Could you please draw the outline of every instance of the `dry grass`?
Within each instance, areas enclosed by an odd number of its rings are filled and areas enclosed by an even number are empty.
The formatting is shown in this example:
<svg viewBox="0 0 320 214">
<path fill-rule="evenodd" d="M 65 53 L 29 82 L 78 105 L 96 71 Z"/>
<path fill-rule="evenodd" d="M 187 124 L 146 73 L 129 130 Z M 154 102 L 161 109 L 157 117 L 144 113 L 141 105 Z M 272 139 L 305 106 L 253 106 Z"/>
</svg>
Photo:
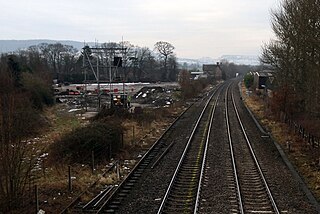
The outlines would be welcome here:
<svg viewBox="0 0 320 214">
<path fill-rule="evenodd" d="M 319 202 L 320 198 L 320 182 L 319 149 L 313 148 L 304 141 L 298 136 L 289 129 L 288 125 L 276 119 L 270 112 L 267 108 L 263 100 L 257 96 L 253 94 L 247 96 L 245 92 L 246 90 L 243 83 L 242 86 L 242 90 L 244 98 L 244 101 L 257 117 L 265 128 L 270 131 L 275 139 L 280 145 L 285 152 L 289 159 L 291 161 L 305 181 Z M 290 148 L 290 152 L 287 146 L 287 141 L 291 141 Z"/>
<path fill-rule="evenodd" d="M 33 185 L 37 184 L 39 191 L 39 196 L 40 208 L 47 213 L 59 213 L 89 186 L 98 180 L 98 184 L 95 186 L 97 190 L 101 190 L 105 185 L 117 182 L 117 176 L 113 171 L 104 177 L 100 176 L 107 167 L 108 163 L 101 164 L 100 166 L 96 166 L 96 170 L 93 174 L 91 167 L 87 165 L 75 164 L 71 165 L 72 191 L 70 192 L 68 188 L 68 165 L 59 163 L 48 163 L 44 158 L 40 170 L 36 172 L 37 179 L 31 182 L 30 188 L 31 192 L 26 194 L 33 198 Z M 159 109 L 154 111 L 153 116 L 151 115 L 152 120 L 147 119 L 140 121 L 129 119 L 124 120 L 122 124 L 126 129 L 124 136 L 124 148 L 121 154 L 117 154 L 117 158 L 124 160 L 133 160 L 140 154 L 152 145 L 156 138 L 158 138 L 173 119 L 178 114 L 184 109 L 180 106 L 163 110 Z M 48 146 L 60 138 L 60 137 L 78 127 L 85 125 L 89 122 L 80 119 L 74 114 L 68 113 L 62 110 L 63 106 L 56 105 L 45 110 L 45 116 L 50 123 L 49 127 L 44 129 L 42 135 L 38 138 L 36 143 L 32 144 L 35 148 L 41 150 L 38 154 L 49 152 L 50 157 L 50 151 L 47 151 Z M 29 207 L 25 207 L 23 211 L 18 211 L 18 213 L 30 213 L 35 208 L 33 203 Z M 84 200 L 88 200 L 93 192 L 83 196 Z M 122 168 L 120 173 L 123 175 L 129 172 Z M 132 167 L 132 163 L 136 161 L 128 161 L 130 164 L 126 166 Z M 133 126 L 134 128 L 134 137 L 133 134 Z"/>
</svg>

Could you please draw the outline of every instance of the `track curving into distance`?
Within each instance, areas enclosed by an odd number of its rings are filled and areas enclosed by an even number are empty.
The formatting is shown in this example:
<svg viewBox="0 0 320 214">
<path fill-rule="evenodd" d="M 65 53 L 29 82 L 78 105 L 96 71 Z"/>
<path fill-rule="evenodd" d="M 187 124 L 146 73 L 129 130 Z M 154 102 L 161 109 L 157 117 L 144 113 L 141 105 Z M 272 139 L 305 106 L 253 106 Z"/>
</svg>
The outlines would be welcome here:
<svg viewBox="0 0 320 214">
<path fill-rule="evenodd" d="M 235 213 L 274 213 L 279 214 L 280 212 L 274 199 L 258 160 L 252 147 L 244 126 L 239 115 L 235 102 L 233 93 L 229 94 L 229 86 L 225 96 L 226 119 L 231 158 L 234 177 L 234 189 L 236 192 L 237 200 L 235 200 L 237 209 L 232 211 Z M 230 126 L 231 120 L 231 114 L 235 115 L 235 117 L 240 127 L 241 128 L 236 129 L 242 131 L 236 135 L 236 130 L 231 130 L 236 128 Z M 234 118 L 233 120 L 234 124 L 236 122 Z M 232 104 L 231 106 L 227 105 L 230 103 Z"/>
</svg>

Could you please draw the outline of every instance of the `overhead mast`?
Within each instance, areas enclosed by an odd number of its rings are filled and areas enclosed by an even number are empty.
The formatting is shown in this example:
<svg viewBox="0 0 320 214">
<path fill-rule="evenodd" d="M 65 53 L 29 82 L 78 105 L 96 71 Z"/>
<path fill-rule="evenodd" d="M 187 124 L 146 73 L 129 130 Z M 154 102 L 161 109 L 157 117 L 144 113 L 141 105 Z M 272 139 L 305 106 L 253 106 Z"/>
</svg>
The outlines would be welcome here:
<svg viewBox="0 0 320 214">
<path fill-rule="evenodd" d="M 94 82 L 98 83 L 97 84 L 97 97 L 98 101 L 97 110 L 99 111 L 101 107 L 101 87 L 100 85 L 101 81 L 100 76 L 101 78 L 100 70 L 106 68 L 108 69 L 109 75 L 109 80 L 107 79 L 109 83 L 109 93 L 110 99 L 113 95 L 113 76 L 116 75 L 118 66 L 122 62 L 118 61 L 116 65 L 112 59 L 116 59 L 115 55 L 121 55 L 120 59 L 122 60 L 123 57 L 126 52 L 127 48 L 125 48 L 123 42 L 123 37 L 121 47 L 107 47 L 99 46 L 96 39 L 95 42 L 95 47 L 84 46 L 82 54 L 83 54 L 83 66 L 84 72 L 85 78 L 84 76 L 85 90 L 85 98 L 87 95 L 87 83 L 89 82 L 87 79 L 87 69 L 91 70 L 95 78 Z M 125 94 L 124 77 L 123 73 L 123 94 Z M 88 52 L 90 49 L 90 54 L 95 54 L 95 57 L 90 57 Z M 115 70 L 114 74 L 111 73 L 114 68 Z M 86 104 L 87 107 L 87 100 L 85 100 Z M 96 61 L 94 64 L 94 59 Z M 93 65 L 96 64 L 96 66 Z"/>
</svg>

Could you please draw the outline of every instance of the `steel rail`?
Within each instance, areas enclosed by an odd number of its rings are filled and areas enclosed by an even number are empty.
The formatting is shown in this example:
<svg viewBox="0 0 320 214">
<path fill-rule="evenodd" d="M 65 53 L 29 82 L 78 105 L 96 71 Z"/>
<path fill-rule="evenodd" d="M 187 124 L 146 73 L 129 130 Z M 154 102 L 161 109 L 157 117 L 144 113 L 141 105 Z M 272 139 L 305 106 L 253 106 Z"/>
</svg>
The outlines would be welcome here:
<svg viewBox="0 0 320 214">
<path fill-rule="evenodd" d="M 98 183 L 98 182 L 101 178 L 102 177 L 103 177 L 111 170 L 115 167 L 118 162 L 119 161 L 115 161 L 106 171 L 101 174 L 101 175 L 102 176 L 97 179 L 91 184 L 75 198 L 72 202 L 68 204 L 66 208 L 65 208 L 59 213 L 62 214 L 68 213 L 68 210 L 72 208 L 80 199 L 88 190 L 89 189 L 91 188 Z"/>
<path fill-rule="evenodd" d="M 144 159 L 149 155 L 160 142 L 164 137 L 171 129 L 182 116 L 195 104 L 193 102 L 192 104 L 188 106 L 188 108 L 183 111 L 166 129 L 162 134 L 154 143 L 142 157 L 134 167 L 131 171 L 126 177 L 118 186 L 116 190 L 109 196 L 100 208 L 96 213 L 101 213 L 107 206 L 107 205 L 112 199 L 116 194 L 119 189 L 123 186 L 130 177 L 132 175 L 135 173 L 135 169 L 137 169 L 142 162 L 143 164 Z M 213 93 L 211 91 L 207 93 L 212 93 L 211 97 L 215 94 L 215 93 L 221 86 L 222 85 L 218 85 L 213 90 L 212 89 Z"/>
<path fill-rule="evenodd" d="M 232 138 L 231 135 L 229 119 L 228 108 L 228 93 L 231 83 L 230 83 L 226 91 L 225 98 L 225 106 L 226 112 L 225 116 L 226 118 L 226 122 L 228 137 L 230 152 L 232 163 L 232 167 L 233 169 L 236 186 L 238 198 L 238 202 L 240 211 L 241 214 L 244 214 L 244 209 L 241 194 L 240 185 L 238 175 L 235 158 L 233 148 Z"/>
<path fill-rule="evenodd" d="M 151 152 L 158 144 L 161 140 L 168 132 L 171 128 L 185 113 L 193 104 L 191 104 L 188 108 L 183 111 L 166 129 L 162 134 L 148 150 L 141 158 L 131 171 L 122 182 L 118 185 L 117 189 L 113 192 L 96 213 L 99 213 L 103 211 L 107 205 L 108 203 L 121 187 L 122 186 L 124 185 L 130 177 L 132 175 L 135 173 L 135 168 L 136 170 L 139 166 Z"/>
<path fill-rule="evenodd" d="M 165 156 L 171 147 L 172 147 L 175 142 L 174 139 L 171 143 L 165 150 L 158 158 L 157 160 L 156 158 L 156 160 L 150 168 L 153 169 L 156 165 L 157 167 L 157 165 L 161 159 Z"/>
<path fill-rule="evenodd" d="M 206 160 L 208 147 L 211 131 L 214 115 L 216 108 L 218 100 L 219 100 L 220 94 L 219 94 L 216 99 L 214 105 L 214 107 L 211 114 L 209 126 L 207 134 L 205 148 L 203 156 L 203 158 L 200 175 L 198 187 L 195 206 L 194 208 L 194 212 L 192 213 L 196 214 L 198 210 L 199 203 L 201 190 L 202 182 Z"/>
<path fill-rule="evenodd" d="M 280 212 L 274 199 L 270 189 L 263 172 L 259 163 L 257 159 L 254 151 L 251 145 L 250 141 L 244 128 L 244 126 L 239 115 L 238 110 L 235 103 L 233 92 L 232 91 L 231 97 L 232 95 L 232 101 L 237 117 L 238 120 L 241 127 L 241 129 L 246 140 L 246 142 L 248 146 L 255 163 L 258 170 L 260 174 L 262 180 L 264 184 L 271 203 L 273 208 L 276 213 L 276 214 L 280 214 Z"/>
<path fill-rule="evenodd" d="M 157 213 L 158 214 L 162 213 L 163 209 L 164 209 L 165 203 L 167 200 L 170 192 L 173 186 L 173 184 L 177 176 L 179 170 L 185 157 L 192 140 L 197 129 L 204 114 L 204 113 L 213 97 L 218 90 L 218 88 L 210 97 L 206 103 L 192 131 L 184 150 L 181 156 L 175 171 L 168 186 L 167 190 L 163 198 L 160 206 Z"/>
</svg>

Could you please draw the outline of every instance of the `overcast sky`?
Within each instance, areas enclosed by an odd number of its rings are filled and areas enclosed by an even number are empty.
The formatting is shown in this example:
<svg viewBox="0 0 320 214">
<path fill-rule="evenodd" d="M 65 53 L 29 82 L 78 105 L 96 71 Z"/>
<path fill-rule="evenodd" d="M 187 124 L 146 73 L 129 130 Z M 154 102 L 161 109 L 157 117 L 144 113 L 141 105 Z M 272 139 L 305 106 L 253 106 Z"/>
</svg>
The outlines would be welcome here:
<svg viewBox="0 0 320 214">
<path fill-rule="evenodd" d="M 169 42 L 176 47 L 175 51 L 178 57 L 197 58 L 206 56 L 216 58 L 222 55 L 238 54 L 243 55 L 260 55 L 262 42 L 268 42 L 273 35 L 270 23 L 270 11 L 279 5 L 279 0 L 90 0 L 0 0 L 0 39 L 43 39 L 89 41 L 108 42 L 119 42 L 123 39 L 135 45 L 148 47 L 152 49 L 155 43 L 160 40 Z"/>
</svg>

